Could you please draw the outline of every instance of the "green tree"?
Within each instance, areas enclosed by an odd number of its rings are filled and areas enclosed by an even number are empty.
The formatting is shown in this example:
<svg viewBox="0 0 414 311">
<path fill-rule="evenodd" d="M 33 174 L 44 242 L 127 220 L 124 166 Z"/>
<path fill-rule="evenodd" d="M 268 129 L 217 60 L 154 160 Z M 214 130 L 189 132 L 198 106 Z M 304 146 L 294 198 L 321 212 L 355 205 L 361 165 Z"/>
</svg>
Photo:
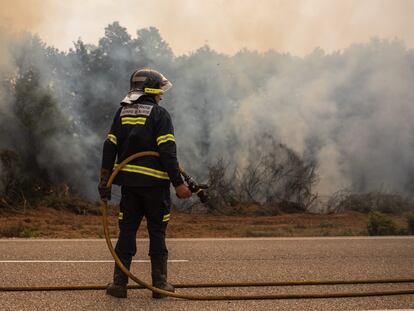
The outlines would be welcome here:
<svg viewBox="0 0 414 311">
<path fill-rule="evenodd" d="M 154 65 L 158 66 L 163 67 L 169 64 L 173 59 L 173 53 L 167 42 L 163 40 L 157 28 L 153 27 L 137 30 L 137 39 L 133 41 L 137 52 L 144 60 L 149 66 Z"/>
</svg>

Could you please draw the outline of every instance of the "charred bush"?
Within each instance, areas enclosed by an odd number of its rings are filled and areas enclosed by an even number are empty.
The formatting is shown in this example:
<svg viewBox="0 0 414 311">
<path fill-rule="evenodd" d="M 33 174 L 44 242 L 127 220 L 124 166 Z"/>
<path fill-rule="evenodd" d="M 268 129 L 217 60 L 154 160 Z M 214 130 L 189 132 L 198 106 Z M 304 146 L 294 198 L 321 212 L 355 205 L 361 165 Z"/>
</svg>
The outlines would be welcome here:
<svg viewBox="0 0 414 311">
<path fill-rule="evenodd" d="M 225 162 L 221 157 L 213 165 L 209 166 L 208 170 L 209 174 L 209 190 L 208 188 L 209 200 L 207 206 L 208 210 L 213 213 L 219 211 L 224 211 L 236 206 L 240 203 L 240 199 L 237 196 L 237 184 L 236 186 L 237 178 L 236 179 L 237 173 L 234 169 L 232 172 L 229 168 L 229 164 Z"/>
<path fill-rule="evenodd" d="M 341 192 L 341 193 L 331 197 L 331 199 L 328 204 L 330 204 L 332 211 L 336 212 L 340 212 L 348 210 L 355 211 L 363 213 L 367 213 L 375 211 L 388 214 L 397 214 L 410 210 L 410 203 L 400 195 L 398 194 L 378 192 L 360 193 Z"/>
<path fill-rule="evenodd" d="M 274 206 L 279 206 L 283 212 L 286 207 L 286 212 L 291 211 L 293 206 L 295 211 L 305 211 L 315 198 L 315 196 L 312 192 L 312 188 L 317 181 L 316 166 L 316 162 L 312 160 L 303 158 L 286 146 L 282 144 L 277 144 L 271 140 L 272 148 L 268 152 L 252 159 L 247 166 L 242 175 L 240 181 L 241 190 L 246 200 L 258 203 Z"/>
<path fill-rule="evenodd" d="M 71 212 L 75 214 L 82 215 L 99 215 L 101 214 L 99 206 L 88 201 L 72 195 L 62 196 L 57 193 L 51 193 L 48 195 L 43 197 L 41 201 L 37 204 L 41 205 L 58 210 L 63 210 Z"/>
<path fill-rule="evenodd" d="M 304 212 L 316 197 L 312 192 L 312 187 L 317 182 L 316 166 L 316 162 L 303 159 L 293 151 L 284 145 L 273 143 L 273 148 L 259 156 L 252 153 L 246 167 L 237 169 L 230 169 L 230 165 L 221 159 L 209 167 L 209 183 L 210 207 L 222 210 L 231 208 L 233 211 L 240 207 L 240 212 L 243 212 L 241 206 L 258 205 L 263 207 L 276 209 L 272 214 L 277 214 L 281 212 Z"/>
<path fill-rule="evenodd" d="M 12 199 L 17 196 L 18 192 L 21 187 L 22 182 L 21 175 L 19 171 L 19 159 L 17 153 L 12 150 L 0 150 L 0 161 L 2 169 L 1 182 L 1 190 L 2 196 L 7 198 Z"/>
<path fill-rule="evenodd" d="M 300 203 L 287 201 L 283 201 L 279 203 L 279 206 L 280 210 L 286 213 L 297 213 L 304 212 L 306 211 L 306 207 Z"/>
<path fill-rule="evenodd" d="M 49 192 L 50 184 L 35 175 L 28 173 L 20 156 L 14 150 L 2 150 L 0 153 L 0 162 L 2 167 L 1 182 L 1 194 L 0 207 L 7 208 L 14 208 L 30 206 Z"/>
<path fill-rule="evenodd" d="M 338 191 L 337 191 L 330 196 L 326 204 L 326 211 L 328 214 L 331 213 L 337 213 L 344 212 L 346 207 L 346 205 L 342 203 L 345 202 L 351 194 L 350 190 L 342 189 Z"/>
</svg>

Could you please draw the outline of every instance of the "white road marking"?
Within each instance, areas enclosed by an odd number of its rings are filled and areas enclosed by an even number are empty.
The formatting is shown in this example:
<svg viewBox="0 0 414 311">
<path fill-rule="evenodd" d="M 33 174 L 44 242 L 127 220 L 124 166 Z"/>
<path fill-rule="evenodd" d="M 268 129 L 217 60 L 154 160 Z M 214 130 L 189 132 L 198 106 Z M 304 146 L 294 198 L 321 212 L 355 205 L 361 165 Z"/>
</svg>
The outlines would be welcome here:
<svg viewBox="0 0 414 311">
<path fill-rule="evenodd" d="M 112 263 L 115 261 L 113 260 L 0 260 L 0 263 Z M 168 260 L 168 262 L 176 263 L 189 262 L 189 260 L 181 260 L 177 259 L 175 260 Z M 150 260 L 132 260 L 132 262 L 147 263 L 151 262 L 150 261 Z"/>
</svg>

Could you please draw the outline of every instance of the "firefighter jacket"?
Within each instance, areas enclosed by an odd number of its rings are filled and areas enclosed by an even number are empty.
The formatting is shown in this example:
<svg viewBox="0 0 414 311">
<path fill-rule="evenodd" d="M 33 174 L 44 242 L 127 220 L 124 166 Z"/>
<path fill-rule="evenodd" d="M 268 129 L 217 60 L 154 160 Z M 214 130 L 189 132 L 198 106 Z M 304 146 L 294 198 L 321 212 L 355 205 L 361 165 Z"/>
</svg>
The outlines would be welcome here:
<svg viewBox="0 0 414 311">
<path fill-rule="evenodd" d="M 159 106 L 151 96 L 142 96 L 137 100 L 127 104 L 122 103 L 115 116 L 110 130 L 104 143 L 102 163 L 102 168 L 112 171 L 114 167 L 128 157 L 136 153 L 144 151 L 156 151 L 160 153 L 160 157 L 149 156 L 136 159 L 127 164 L 119 173 L 115 179 L 114 184 L 126 186 L 139 187 L 169 187 L 170 181 L 175 187 L 183 183 L 180 173 L 176 153 L 176 146 L 173 127 L 170 115 L 165 108 Z"/>
</svg>

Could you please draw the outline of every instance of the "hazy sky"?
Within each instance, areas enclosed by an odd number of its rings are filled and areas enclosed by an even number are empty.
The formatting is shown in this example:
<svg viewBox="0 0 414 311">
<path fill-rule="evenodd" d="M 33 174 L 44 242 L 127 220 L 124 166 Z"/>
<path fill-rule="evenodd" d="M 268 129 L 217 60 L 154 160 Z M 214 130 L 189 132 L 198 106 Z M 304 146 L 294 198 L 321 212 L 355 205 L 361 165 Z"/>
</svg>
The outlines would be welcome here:
<svg viewBox="0 0 414 311">
<path fill-rule="evenodd" d="M 401 38 L 408 47 L 414 47 L 414 0 L 220 0 L 154 0 L 148 1 L 128 0 L 1 0 L 0 9 L 0 25 L 16 31 L 23 29 L 38 33 L 44 41 L 66 51 L 80 37 L 87 42 L 96 44 L 99 37 L 103 36 L 105 25 L 118 20 L 134 38 L 137 29 L 152 26 L 157 27 L 165 40 L 169 43 L 176 55 L 190 52 L 207 43 L 215 50 L 227 53 L 233 53 L 244 47 L 262 51 L 270 49 L 301 55 L 308 53 L 318 46 L 328 52 L 344 48 L 353 43 L 365 42 L 374 36 L 382 38 Z"/>
</svg>

